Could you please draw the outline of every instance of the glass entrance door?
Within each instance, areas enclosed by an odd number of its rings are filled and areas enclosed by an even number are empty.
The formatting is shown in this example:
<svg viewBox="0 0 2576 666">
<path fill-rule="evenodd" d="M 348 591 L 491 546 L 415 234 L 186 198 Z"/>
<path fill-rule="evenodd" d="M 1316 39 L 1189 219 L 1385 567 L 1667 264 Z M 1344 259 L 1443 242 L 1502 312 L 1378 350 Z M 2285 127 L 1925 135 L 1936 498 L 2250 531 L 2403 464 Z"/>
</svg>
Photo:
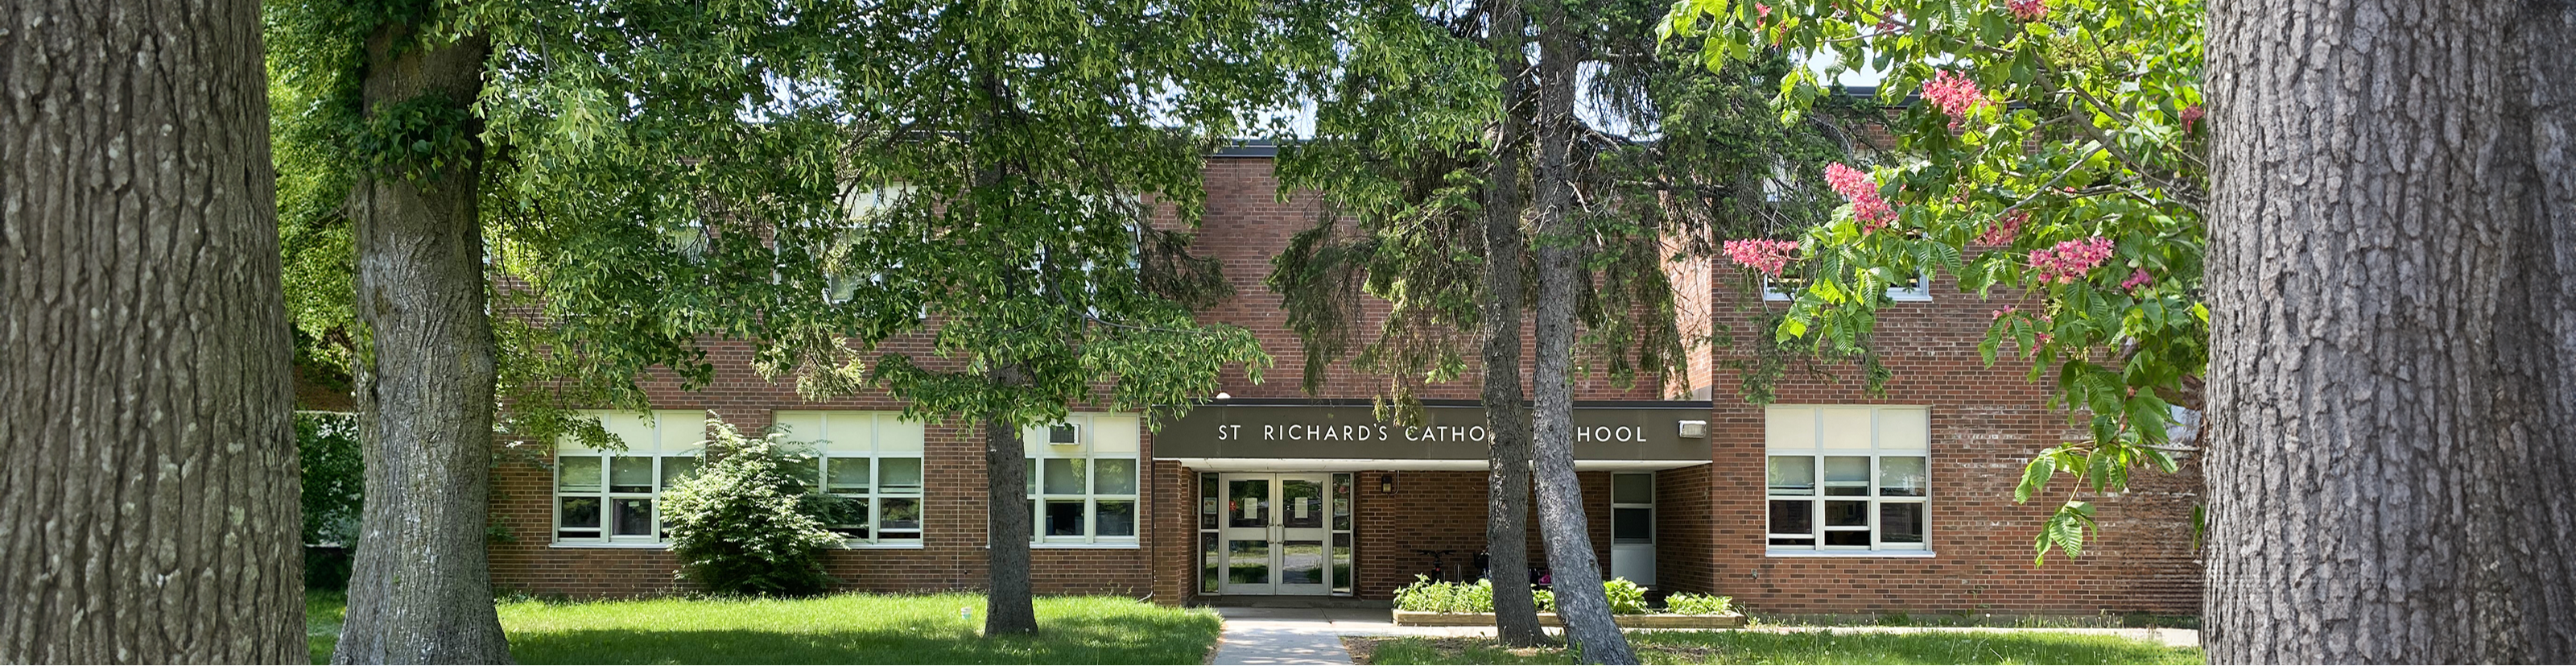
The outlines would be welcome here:
<svg viewBox="0 0 2576 666">
<path fill-rule="evenodd" d="M 1216 538 L 1217 549 L 1206 555 L 1220 560 L 1209 565 L 1217 570 L 1215 594 L 1327 594 L 1348 589 L 1348 534 L 1335 534 L 1337 525 L 1347 531 L 1347 500 L 1334 502 L 1337 489 L 1333 474 L 1224 474 L 1219 476 L 1223 501 Z"/>
</svg>

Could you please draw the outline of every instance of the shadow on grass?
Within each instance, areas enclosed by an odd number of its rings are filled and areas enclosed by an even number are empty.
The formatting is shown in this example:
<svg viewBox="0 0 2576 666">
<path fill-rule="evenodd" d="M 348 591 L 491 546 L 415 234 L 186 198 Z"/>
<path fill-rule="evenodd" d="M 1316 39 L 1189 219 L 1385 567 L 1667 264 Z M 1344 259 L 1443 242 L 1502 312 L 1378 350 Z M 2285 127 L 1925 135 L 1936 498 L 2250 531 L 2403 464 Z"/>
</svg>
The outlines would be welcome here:
<svg viewBox="0 0 2576 666">
<path fill-rule="evenodd" d="M 566 606 L 567 618 L 535 618 L 539 611 L 505 613 L 514 658 L 523 663 L 696 664 L 824 664 L 1042 663 L 1201 664 L 1220 627 L 1213 615 L 1158 608 L 1124 599 L 1041 599 L 1039 604 L 1041 633 L 1033 637 L 983 638 L 979 602 L 965 618 L 955 613 L 955 599 L 932 596 L 894 608 L 841 606 L 828 601 L 798 605 L 793 602 L 744 606 L 708 601 L 695 608 L 635 607 L 610 618 L 595 614 L 612 606 Z"/>
<path fill-rule="evenodd" d="M 1818 631 L 1785 632 L 1721 631 L 1632 633 L 1630 637 L 1643 662 L 1651 664 L 2199 664 L 2205 660 L 2197 648 L 2171 648 L 2142 641 L 2109 636 L 2045 632 L 1931 632 L 1904 634 Z M 1368 646 L 1371 664 L 1569 664 L 1573 658 L 1560 649 L 1514 650 L 1499 647 L 1490 639 L 1406 639 L 1379 640 Z"/>
<path fill-rule="evenodd" d="M 1036 603 L 1042 632 L 1036 637 L 982 638 L 982 598 L 964 594 L 892 595 L 855 594 L 807 599 L 660 599 L 578 602 L 514 601 L 500 603 L 499 612 L 515 659 L 521 663 L 674 664 L 778 664 L 1047 663 L 1201 664 L 1216 641 L 1221 622 L 1211 613 L 1158 606 L 1119 597 L 1041 597 Z M 333 593 L 312 593 L 307 598 L 307 631 L 315 663 L 326 663 L 339 628 L 343 599 Z"/>
</svg>

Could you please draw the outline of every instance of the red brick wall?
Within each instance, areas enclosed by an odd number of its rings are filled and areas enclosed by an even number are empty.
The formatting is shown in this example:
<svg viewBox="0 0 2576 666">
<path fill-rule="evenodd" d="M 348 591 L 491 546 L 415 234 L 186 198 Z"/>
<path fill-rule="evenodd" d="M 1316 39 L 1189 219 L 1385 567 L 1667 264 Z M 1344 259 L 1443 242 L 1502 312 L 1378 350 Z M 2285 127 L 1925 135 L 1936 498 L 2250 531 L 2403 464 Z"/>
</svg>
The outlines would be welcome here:
<svg viewBox="0 0 2576 666">
<path fill-rule="evenodd" d="M 1710 592 L 1715 588 L 1709 563 L 1714 561 L 1712 525 L 1716 514 L 1709 486 L 1712 480 L 1710 464 L 1656 472 L 1656 575 L 1659 588 L 1670 591 Z"/>
<path fill-rule="evenodd" d="M 1391 598 L 1393 590 L 1413 582 L 1416 575 L 1429 571 L 1433 560 L 1415 550 L 1459 550 L 1450 560 L 1468 562 L 1464 570 L 1471 571 L 1474 554 L 1484 549 L 1486 533 L 1487 474 L 1482 471 L 1373 471 L 1361 473 L 1355 505 L 1357 524 L 1357 597 L 1376 599 Z M 1579 472 L 1579 479 L 1597 564 L 1606 572 L 1609 565 L 1609 472 Z M 1525 550 L 1533 567 L 1549 566 L 1534 500 Z M 1378 491 L 1380 475 L 1394 473 L 1396 490 L 1391 494 Z"/>
<path fill-rule="evenodd" d="M 2187 461 L 2178 476 L 2141 471 L 2123 497 L 2096 500 L 2102 535 L 2076 560 L 2053 554 L 2046 566 L 2034 568 L 2032 543 L 2041 519 L 2065 498 L 2071 484 L 2060 482 L 2025 506 L 2009 497 L 2028 456 L 2081 434 L 2064 413 L 2045 407 L 2046 386 L 2027 379 L 2028 361 L 2004 358 L 1988 368 L 1975 351 L 1995 307 L 1958 292 L 1950 280 L 1934 284 L 1935 302 L 1898 304 L 1880 314 L 1877 344 L 1895 375 L 1882 396 L 1865 393 L 1848 365 L 1834 369 L 1841 381 L 1790 373 L 1778 383 L 1778 404 L 1840 403 L 1926 405 L 1930 408 L 1931 558 L 1793 558 L 1765 556 L 1765 411 L 1734 394 L 1741 380 L 1734 370 L 1721 369 L 1711 419 L 1712 464 L 1705 535 L 1710 540 L 1709 579 L 1675 578 L 1675 586 L 1734 595 L 1743 606 L 1765 612 L 1852 613 L 1884 611 L 2054 613 L 2129 612 L 2198 613 L 2201 567 L 2189 545 L 2191 509 L 2201 489 L 2196 461 Z M 1760 302 L 1739 284 L 1718 285 L 1718 321 L 1744 335 L 1757 335 L 1754 316 L 1786 305 Z M 1675 560 L 1663 570 L 1677 574 L 1690 568 Z M 1720 362 L 1741 359 L 1721 349 Z"/>
</svg>

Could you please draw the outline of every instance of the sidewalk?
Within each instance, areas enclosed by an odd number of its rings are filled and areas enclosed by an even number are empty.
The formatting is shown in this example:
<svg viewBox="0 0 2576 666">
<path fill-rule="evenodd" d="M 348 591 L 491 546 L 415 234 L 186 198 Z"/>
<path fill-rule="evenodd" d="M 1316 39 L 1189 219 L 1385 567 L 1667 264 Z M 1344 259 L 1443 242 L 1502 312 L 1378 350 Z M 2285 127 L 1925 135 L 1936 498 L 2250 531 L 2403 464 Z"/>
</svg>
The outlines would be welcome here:
<svg viewBox="0 0 2576 666">
<path fill-rule="evenodd" d="M 1351 664 L 1351 657 L 1339 640 L 1345 636 L 1492 636 L 1492 627 L 1417 627 L 1393 625 L 1387 608 L 1277 608 L 1219 607 L 1215 609 L 1224 620 L 1223 634 L 1212 664 Z M 2095 635 L 2110 635 L 2155 642 L 2174 647 L 2190 647 L 2199 645 L 2199 631 L 2182 629 L 2109 628 L 1916 627 L 1862 626 L 1837 627 L 1761 627 L 1752 631 L 1782 632 L 1829 631 L 1848 633 L 2004 632 L 2056 632 Z"/>
</svg>

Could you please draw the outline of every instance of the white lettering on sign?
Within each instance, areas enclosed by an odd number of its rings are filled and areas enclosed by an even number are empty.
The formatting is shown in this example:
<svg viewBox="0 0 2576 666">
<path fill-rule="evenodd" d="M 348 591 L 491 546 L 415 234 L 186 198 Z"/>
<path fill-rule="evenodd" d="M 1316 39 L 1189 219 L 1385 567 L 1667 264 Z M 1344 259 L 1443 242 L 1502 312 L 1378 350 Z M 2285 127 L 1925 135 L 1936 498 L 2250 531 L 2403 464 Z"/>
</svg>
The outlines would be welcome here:
<svg viewBox="0 0 2576 666">
<path fill-rule="evenodd" d="M 1220 424 L 1215 426 L 1216 439 L 1220 441 L 1302 442 L 1395 442 L 1480 443 L 1490 441 L 1492 435 L 1485 425 L 1395 425 L 1383 423 L 1355 424 L 1290 424 L 1271 423 L 1258 425 L 1257 439 L 1245 429 L 1246 424 Z M 1574 440 L 1579 443 L 1648 442 L 1646 428 L 1630 425 L 1601 425 L 1574 427 Z"/>
<path fill-rule="evenodd" d="M 1638 428 L 1630 426 L 1594 426 L 1592 427 L 1578 427 L 1575 431 L 1575 441 L 1580 442 L 1644 442 L 1643 432 Z"/>
</svg>

